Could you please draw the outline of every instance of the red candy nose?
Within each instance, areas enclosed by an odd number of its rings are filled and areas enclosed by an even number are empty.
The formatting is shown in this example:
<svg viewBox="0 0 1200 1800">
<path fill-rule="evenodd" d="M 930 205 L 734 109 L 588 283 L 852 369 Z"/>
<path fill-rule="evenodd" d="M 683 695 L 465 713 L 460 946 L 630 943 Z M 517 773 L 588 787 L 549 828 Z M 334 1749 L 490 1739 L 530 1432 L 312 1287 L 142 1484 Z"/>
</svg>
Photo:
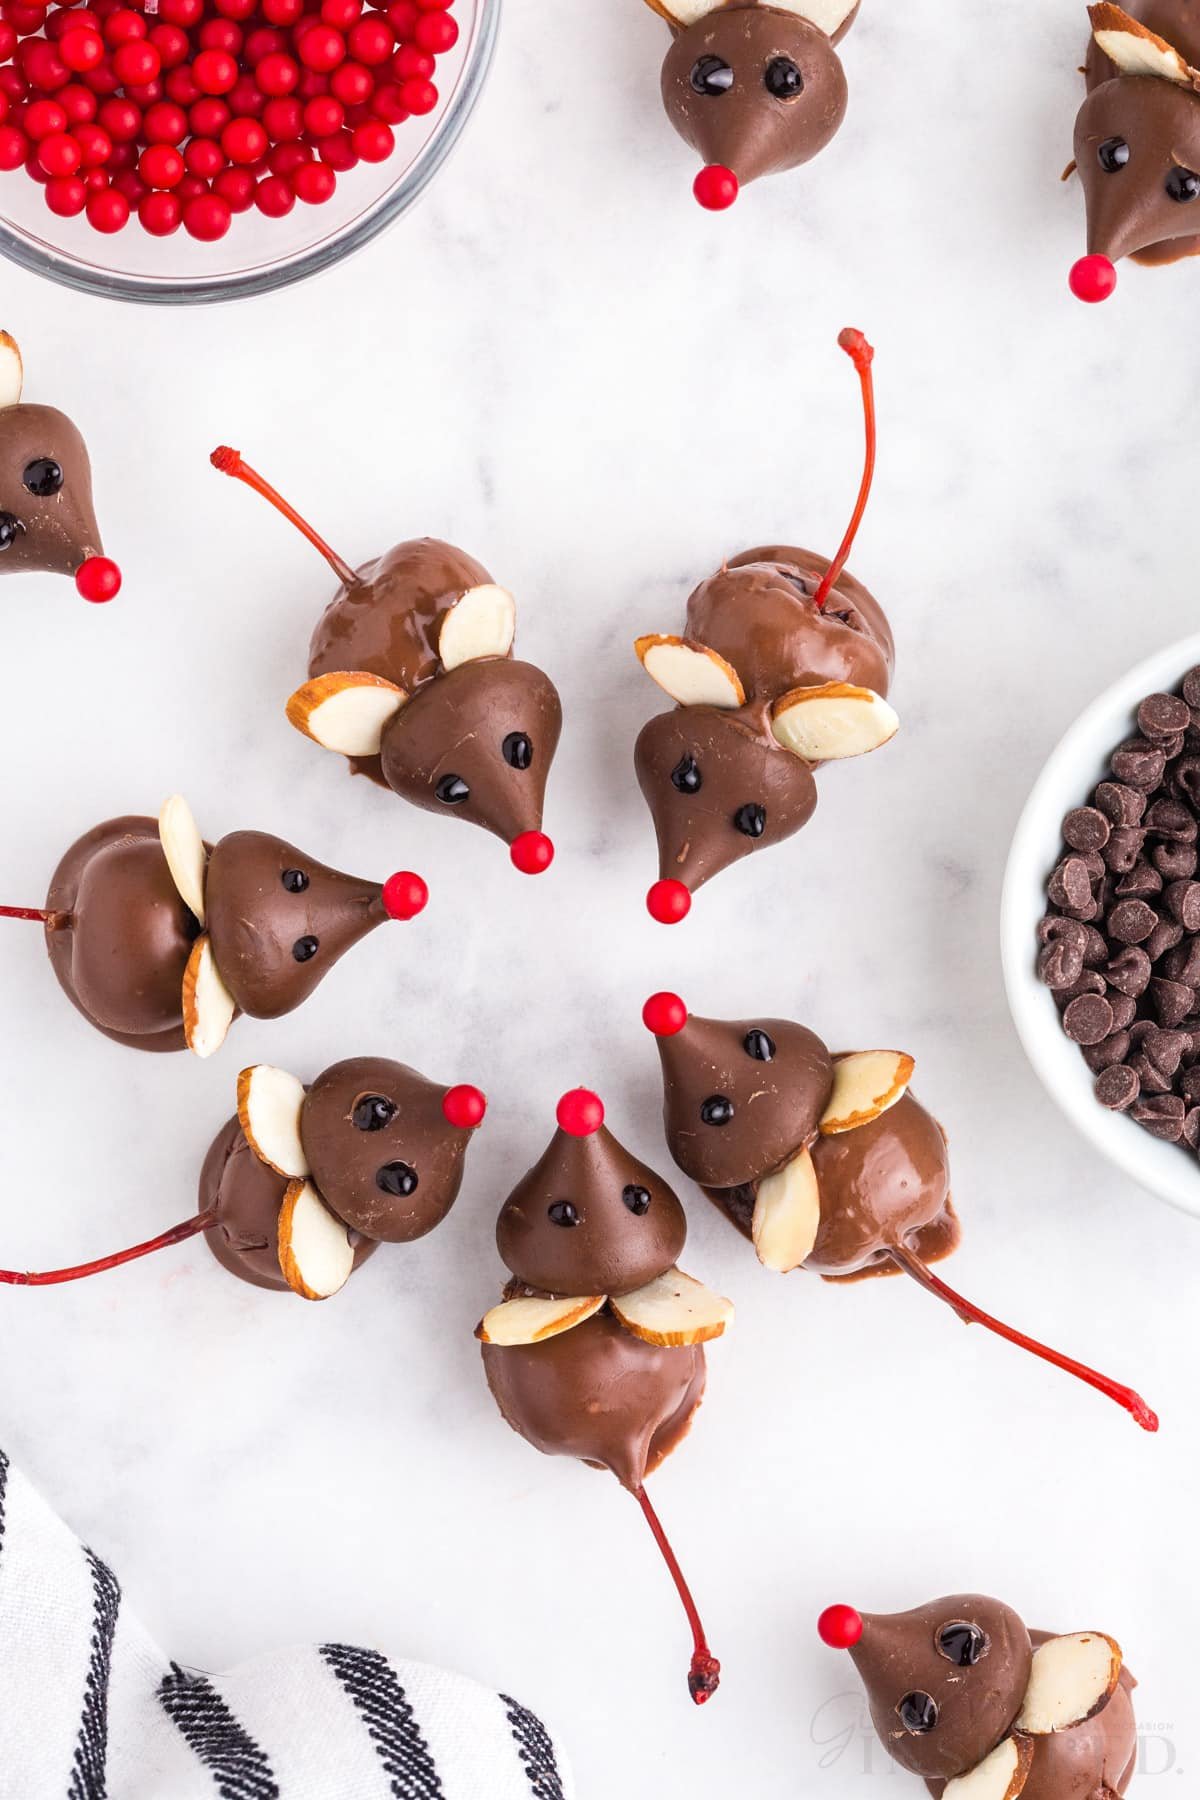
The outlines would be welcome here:
<svg viewBox="0 0 1200 1800">
<path fill-rule="evenodd" d="M 845 1605 L 834 1605 L 824 1611 L 818 1621 L 818 1631 L 821 1638 L 831 1648 L 848 1650 L 858 1644 L 863 1634 L 863 1620 L 855 1609 Z"/>
<path fill-rule="evenodd" d="M 103 556 L 93 556 L 86 559 L 76 571 L 75 582 L 78 592 L 83 599 L 93 603 L 105 603 L 112 600 L 120 590 L 122 583 L 121 571 L 115 562 Z"/>
<path fill-rule="evenodd" d="M 651 917 L 661 924 L 673 925 L 685 918 L 690 910 L 692 902 L 691 894 L 682 882 L 672 879 L 663 879 L 654 883 L 647 894 L 646 905 Z"/>
<path fill-rule="evenodd" d="M 564 1094 L 558 1103 L 556 1117 L 559 1128 L 570 1135 L 578 1137 L 588 1136 L 599 1130 L 603 1125 L 605 1115 L 603 1103 L 596 1094 L 582 1087 Z"/>
<path fill-rule="evenodd" d="M 555 852 L 552 840 L 542 832 L 532 830 L 521 833 L 510 845 L 510 856 L 515 867 L 524 874 L 535 875 L 544 872 L 553 861 Z"/>
<path fill-rule="evenodd" d="M 410 871 L 393 873 L 384 884 L 382 897 L 384 907 L 390 918 L 397 920 L 409 920 L 421 912 L 428 902 L 428 885 L 420 876 Z"/>
<path fill-rule="evenodd" d="M 471 1130 L 480 1125 L 486 1113 L 487 1105 L 486 1098 L 478 1088 L 466 1084 L 453 1087 L 444 1094 L 442 1104 L 443 1113 L 448 1123 L 455 1128 Z"/>
<path fill-rule="evenodd" d="M 1069 275 L 1069 285 L 1072 293 L 1083 302 L 1093 304 L 1106 300 L 1113 292 L 1117 284 L 1117 272 L 1109 258 L 1099 254 L 1092 254 L 1079 259 L 1072 268 Z"/>
<path fill-rule="evenodd" d="M 682 1030 L 687 1021 L 688 1014 L 686 1005 L 678 995 L 664 991 L 652 995 L 645 1004 L 643 1010 L 643 1021 L 648 1030 L 658 1037 L 673 1036 Z"/>
<path fill-rule="evenodd" d="M 706 210 L 719 211 L 728 209 L 737 199 L 739 191 L 739 180 L 732 170 L 720 165 L 708 165 L 700 171 L 695 180 L 693 190 L 696 199 Z"/>
</svg>

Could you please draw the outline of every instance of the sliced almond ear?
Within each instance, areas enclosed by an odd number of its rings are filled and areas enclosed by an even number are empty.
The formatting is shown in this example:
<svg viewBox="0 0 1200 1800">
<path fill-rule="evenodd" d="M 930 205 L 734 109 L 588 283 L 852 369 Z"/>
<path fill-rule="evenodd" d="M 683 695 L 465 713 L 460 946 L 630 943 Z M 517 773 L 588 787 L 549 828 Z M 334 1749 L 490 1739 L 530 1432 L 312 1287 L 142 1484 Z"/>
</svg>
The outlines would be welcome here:
<svg viewBox="0 0 1200 1800">
<path fill-rule="evenodd" d="M 813 1250 L 820 1223 L 820 1194 L 812 1156 L 806 1147 L 782 1167 L 759 1183 L 752 1219 L 752 1238 L 759 1259 L 768 1269 L 785 1274 L 800 1266 Z"/>
<path fill-rule="evenodd" d="M 286 705 L 287 717 L 294 727 L 323 747 L 353 757 L 379 755 L 383 729 L 407 702 L 404 690 L 378 676 L 362 671 L 333 672 L 314 678 L 293 693 Z"/>
<path fill-rule="evenodd" d="M 185 969 L 182 987 L 183 1022 L 187 1047 L 200 1058 L 207 1058 L 222 1046 L 235 1014 L 236 1004 L 218 970 L 208 935 L 202 933 L 195 941 Z"/>
<path fill-rule="evenodd" d="M 899 729 L 899 718 L 888 702 L 872 690 L 842 682 L 796 688 L 775 702 L 772 709 L 772 733 L 781 746 L 811 764 L 854 757 L 871 752 L 889 741 Z"/>
<path fill-rule="evenodd" d="M 821 1135 L 831 1135 L 856 1129 L 872 1121 L 895 1104 L 905 1093 L 915 1068 L 914 1059 L 905 1053 L 888 1050 L 875 1050 L 849 1054 L 835 1061 L 831 1096 L 819 1124 Z"/>
<path fill-rule="evenodd" d="M 731 709 L 744 706 L 746 695 L 741 680 L 733 666 L 716 652 L 702 645 L 669 635 L 653 634 L 636 639 L 635 649 L 647 674 L 677 703 L 684 706 L 703 705 Z"/>
<path fill-rule="evenodd" d="M 176 890 L 202 927 L 205 923 L 205 890 L 207 853 L 203 840 L 187 802 L 179 795 L 173 795 L 164 802 L 158 817 L 159 838 Z"/>
<path fill-rule="evenodd" d="M 1174 47 L 1120 7 L 1104 1 L 1089 7 L 1094 39 L 1098 46 L 1116 65 L 1123 74 L 1154 76 L 1182 85 L 1193 85 L 1198 76 Z"/>
<path fill-rule="evenodd" d="M 277 1245 L 280 1267 L 291 1289 L 307 1300 L 323 1300 L 340 1291 L 354 1269 L 354 1253 L 346 1226 L 327 1208 L 313 1184 L 305 1180 L 293 1180 L 285 1192 L 279 1216 Z"/>
<path fill-rule="evenodd" d="M 23 385 L 23 363 L 18 344 L 7 331 L 0 331 L 0 408 L 6 408 L 20 402 Z"/>
<path fill-rule="evenodd" d="M 469 590 L 444 614 L 438 638 L 438 656 L 447 672 L 468 662 L 488 657 L 506 657 L 511 649 L 515 635 L 515 602 L 508 591 L 494 584 L 487 584 Z"/>
<path fill-rule="evenodd" d="M 598 1313 L 605 1304 L 605 1296 L 557 1298 L 521 1297 L 502 1302 L 487 1313 L 476 1329 L 475 1335 L 481 1342 L 506 1347 L 539 1343 L 570 1330 Z"/>
<path fill-rule="evenodd" d="M 942 1800 L 1017 1800 L 1025 1786 L 1033 1766 L 1035 1746 L 1030 1738 L 1015 1736 L 1005 1740 L 982 1762 L 963 1776 L 950 1780 L 944 1788 Z"/>
<path fill-rule="evenodd" d="M 733 1319 L 733 1305 L 675 1267 L 655 1280 L 627 1295 L 611 1298 L 610 1303 L 614 1314 L 631 1333 L 654 1346 L 673 1348 L 698 1344 L 721 1336 Z"/>
<path fill-rule="evenodd" d="M 1122 1667 L 1122 1650 L 1114 1640 L 1100 1633 L 1081 1633 L 1053 1638 L 1034 1652 L 1030 1680 L 1015 1730 L 1037 1736 L 1058 1732 L 1089 1719 L 1102 1709 L 1117 1687 Z"/>
<path fill-rule="evenodd" d="M 305 1097 L 305 1087 L 298 1078 L 284 1070 L 268 1065 L 255 1065 L 241 1071 L 238 1078 L 237 1099 L 238 1118 L 247 1141 L 258 1158 L 281 1175 L 291 1179 L 304 1178 L 310 1171 L 300 1136 L 300 1119 Z"/>
</svg>

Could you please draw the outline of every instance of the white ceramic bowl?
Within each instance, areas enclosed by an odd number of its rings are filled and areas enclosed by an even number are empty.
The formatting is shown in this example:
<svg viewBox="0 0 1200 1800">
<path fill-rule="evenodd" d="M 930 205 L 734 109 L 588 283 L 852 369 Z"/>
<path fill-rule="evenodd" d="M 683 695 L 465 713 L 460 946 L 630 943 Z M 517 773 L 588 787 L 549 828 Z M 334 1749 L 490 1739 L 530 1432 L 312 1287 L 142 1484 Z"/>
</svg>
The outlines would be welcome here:
<svg viewBox="0 0 1200 1800">
<path fill-rule="evenodd" d="M 1046 880 L 1061 855 L 1063 818 L 1070 809 L 1085 804 L 1094 786 L 1104 777 L 1110 752 L 1136 729 L 1135 710 L 1146 694 L 1174 689 L 1187 671 L 1200 663 L 1200 634 L 1168 646 L 1134 668 L 1101 695 L 1075 721 L 1052 752 L 1034 786 L 1019 821 L 1008 857 L 1001 907 L 1001 943 L 1004 978 L 1011 1011 L 1025 1051 L 1048 1092 L 1070 1120 L 1112 1163 L 1150 1192 L 1189 1213 L 1200 1216 L 1200 1161 L 1184 1147 L 1155 1139 L 1126 1116 L 1106 1110 L 1093 1098 L 1093 1076 L 1078 1047 L 1065 1036 L 1051 992 L 1036 978 L 1037 927 L 1046 907 Z"/>
</svg>

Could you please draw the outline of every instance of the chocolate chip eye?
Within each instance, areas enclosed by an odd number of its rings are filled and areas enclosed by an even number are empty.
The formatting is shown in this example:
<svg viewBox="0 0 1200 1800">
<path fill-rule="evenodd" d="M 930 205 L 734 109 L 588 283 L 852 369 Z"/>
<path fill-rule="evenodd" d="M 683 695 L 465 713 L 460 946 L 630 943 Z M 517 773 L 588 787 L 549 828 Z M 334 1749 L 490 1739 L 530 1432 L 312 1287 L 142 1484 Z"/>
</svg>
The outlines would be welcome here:
<svg viewBox="0 0 1200 1800">
<path fill-rule="evenodd" d="M 757 839 L 763 836 L 766 824 L 766 810 L 762 805 L 755 803 L 747 803 L 738 809 L 734 816 L 734 823 L 737 830 L 751 839 Z"/>
<path fill-rule="evenodd" d="M 438 781 L 435 791 L 438 800 L 447 805 L 460 805 L 469 799 L 470 791 L 468 784 L 457 774 L 447 774 Z"/>
<path fill-rule="evenodd" d="M 1111 137 L 1099 145 L 1097 154 L 1100 165 L 1107 173 L 1116 173 L 1128 163 L 1130 156 L 1130 150 L 1126 141 L 1119 137 Z"/>
<path fill-rule="evenodd" d="M 706 1125 L 722 1127 L 728 1124 L 734 1116 L 734 1103 L 727 1097 L 719 1094 L 711 1096 L 702 1103 L 700 1110 L 701 1119 Z"/>
<path fill-rule="evenodd" d="M 756 1028 L 747 1033 L 743 1041 L 745 1051 L 752 1059 L 765 1062 L 771 1061 L 776 1053 L 776 1045 L 767 1032 Z"/>
<path fill-rule="evenodd" d="M 703 784 L 702 774 L 695 758 L 689 754 L 684 756 L 672 771 L 671 780 L 678 792 L 689 794 L 693 794 L 699 791 Z"/>
<path fill-rule="evenodd" d="M 24 529 L 20 520 L 9 512 L 0 512 L 0 552 L 9 549 L 14 541 L 18 532 Z"/>
<path fill-rule="evenodd" d="M 717 55 L 707 55 L 700 58 L 693 66 L 690 78 L 692 88 L 697 94 L 707 97 L 718 97 L 729 91 L 734 83 L 734 72 L 730 65 Z"/>
<path fill-rule="evenodd" d="M 555 1225 L 563 1227 L 575 1227 L 580 1223 L 579 1215 L 573 1204 L 567 1201 L 559 1201 L 551 1204 L 548 1210 L 548 1216 Z"/>
<path fill-rule="evenodd" d="M 64 474 L 60 464 L 52 458 L 43 457 L 32 460 L 23 470 L 23 482 L 27 489 L 37 497 L 50 497 L 59 492 L 64 484 Z"/>
<path fill-rule="evenodd" d="M 292 953 L 295 960 L 299 963 L 304 963 L 311 959 L 317 953 L 319 946 L 319 939 L 312 935 L 307 935 L 296 940 L 292 947 Z"/>
<path fill-rule="evenodd" d="M 638 1185 L 632 1184 L 624 1187 L 622 1196 L 624 1204 L 632 1214 L 639 1217 L 644 1216 L 650 1208 L 652 1197 L 648 1189 Z"/>
<path fill-rule="evenodd" d="M 932 1731 L 938 1725 L 939 1711 L 936 1703 L 930 1695 L 920 1691 L 907 1694 L 898 1705 L 897 1712 L 905 1729 L 915 1735 L 923 1735 Z"/>
<path fill-rule="evenodd" d="M 1176 165 L 1169 172 L 1165 184 L 1167 194 L 1173 200 L 1180 203 L 1190 202 L 1200 197 L 1200 176 L 1186 168 Z"/>
<path fill-rule="evenodd" d="M 963 1668 L 972 1667 L 984 1656 L 989 1647 L 988 1638 L 981 1628 L 971 1623 L 958 1621 L 948 1624 L 939 1631 L 936 1642 L 939 1653 L 957 1667 Z"/>
<path fill-rule="evenodd" d="M 777 99 L 788 100 L 795 98 L 803 91 L 804 81 L 801 69 L 789 58 L 780 56 L 773 59 L 765 71 L 764 82 L 769 92 Z"/>
<path fill-rule="evenodd" d="M 283 871 L 281 875 L 281 882 L 286 891 L 293 894 L 304 892 L 310 886 L 310 878 L 304 871 L 294 868 L 290 868 Z"/>
<path fill-rule="evenodd" d="M 531 740 L 526 734 L 519 732 L 512 732 L 503 739 L 502 753 L 506 762 L 515 770 L 524 771 L 531 766 L 533 759 L 533 748 Z"/>
<path fill-rule="evenodd" d="M 376 1185 L 385 1193 L 394 1197 L 409 1197 L 418 1187 L 418 1176 L 415 1170 L 405 1162 L 396 1161 L 381 1166 L 376 1172 Z"/>
<path fill-rule="evenodd" d="M 371 1132 L 383 1129 L 389 1124 L 396 1114 L 397 1108 L 394 1102 L 380 1095 L 366 1095 L 355 1103 L 351 1116 L 354 1127 L 361 1132 Z"/>
</svg>

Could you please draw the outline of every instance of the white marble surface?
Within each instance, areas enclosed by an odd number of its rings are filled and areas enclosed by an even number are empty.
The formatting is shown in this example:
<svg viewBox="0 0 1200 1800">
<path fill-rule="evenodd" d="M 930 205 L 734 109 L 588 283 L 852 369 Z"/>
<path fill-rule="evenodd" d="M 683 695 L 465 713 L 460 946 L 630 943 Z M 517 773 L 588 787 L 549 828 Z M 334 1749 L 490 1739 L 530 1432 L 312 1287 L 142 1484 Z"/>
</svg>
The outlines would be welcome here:
<svg viewBox="0 0 1200 1800">
<path fill-rule="evenodd" d="M 0 1300 L 1 1440 L 101 1552 L 174 1655 L 211 1668 L 277 1641 L 330 1633 L 457 1665 L 546 1709 L 572 1742 L 583 1796 L 917 1794 L 917 1783 L 866 1755 L 849 1706 L 850 1668 L 815 1641 L 815 1613 L 835 1598 L 883 1609 L 972 1586 L 1004 1595 L 1039 1625 L 1113 1631 L 1142 1679 L 1141 1712 L 1194 1783 L 1200 1750 L 1194 1691 L 1197 1227 L 1134 1191 L 1070 1132 L 1023 1062 L 1000 990 L 996 913 L 1006 841 L 1039 761 L 1078 706 L 1136 656 L 1193 628 L 1197 268 L 1125 276 L 1113 304 L 1085 311 L 1064 287 L 1083 240 L 1079 194 L 1059 187 L 1079 86 L 1083 6 L 1015 0 L 1004 10 L 870 0 L 845 50 L 853 106 L 837 143 L 811 170 L 754 190 L 725 218 L 701 216 L 687 194 L 694 165 L 657 110 L 664 27 L 638 0 L 553 6 L 510 0 L 494 77 L 463 145 L 419 212 L 354 264 L 275 300 L 174 316 L 79 300 L 6 269 L 1 319 L 25 344 L 29 395 L 69 407 L 89 435 L 108 545 L 127 573 L 119 605 L 89 610 L 49 577 L 5 582 L 3 899 L 37 903 L 61 848 L 93 820 L 185 790 L 207 832 L 269 825 L 349 868 L 427 870 L 435 898 L 422 922 L 370 940 L 287 1022 L 241 1025 L 214 1063 L 138 1058 L 91 1035 L 61 999 L 32 929 L 2 928 L 0 1218 L 4 1262 L 42 1267 L 105 1251 L 181 1219 L 242 1063 L 264 1057 L 306 1072 L 372 1048 L 486 1087 L 493 1107 L 449 1224 L 414 1249 L 382 1254 L 338 1302 L 314 1309 L 237 1285 L 194 1245 L 90 1284 Z M 720 1700 L 695 1715 L 684 1693 L 685 1631 L 634 1507 L 607 1478 L 537 1456 L 498 1421 L 470 1332 L 500 1278 L 491 1225 L 506 1190 L 544 1145 L 563 1086 L 596 1085 L 628 1144 L 664 1165 L 656 1055 L 638 1020 L 646 992 L 676 985 L 698 1011 L 801 1015 L 838 1046 L 899 1042 L 918 1056 L 919 1090 L 949 1126 L 966 1239 L 952 1277 L 983 1302 L 1142 1387 L 1165 1417 L 1157 1442 L 1093 1396 L 954 1319 L 904 1283 L 839 1292 L 803 1276 L 776 1282 L 694 1194 L 687 1265 L 738 1300 L 737 1330 L 712 1352 L 710 1396 L 691 1439 L 655 1483 L 727 1670 Z M 857 385 L 833 338 L 850 321 L 878 342 L 880 480 L 853 564 L 894 621 L 903 735 L 884 755 L 824 775 L 820 811 L 802 838 L 717 880 L 674 934 L 641 911 L 654 854 L 629 751 L 656 698 L 629 650 L 638 630 L 676 628 L 688 587 L 749 541 L 837 542 L 859 475 Z M 560 682 L 569 721 L 547 812 L 560 859 L 541 882 L 511 876 L 494 841 L 353 784 L 282 721 L 329 578 L 299 537 L 206 464 L 217 441 L 237 442 L 356 560 L 421 531 L 462 541 L 520 596 L 522 649 Z M 1135 1794 L 1184 1791 L 1148 1773 Z"/>
</svg>

